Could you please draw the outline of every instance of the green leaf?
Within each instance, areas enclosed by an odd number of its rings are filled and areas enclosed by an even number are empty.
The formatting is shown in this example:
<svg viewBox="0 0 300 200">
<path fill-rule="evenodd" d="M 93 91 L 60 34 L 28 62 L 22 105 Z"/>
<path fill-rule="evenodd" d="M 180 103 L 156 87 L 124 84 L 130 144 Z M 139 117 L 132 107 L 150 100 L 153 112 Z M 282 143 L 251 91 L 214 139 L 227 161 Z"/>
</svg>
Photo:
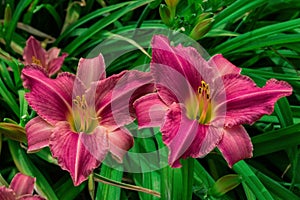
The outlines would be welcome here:
<svg viewBox="0 0 300 200">
<path fill-rule="evenodd" d="M 58 199 L 50 184 L 45 178 L 40 171 L 32 162 L 29 158 L 25 151 L 21 147 L 19 143 L 11 140 L 8 140 L 9 149 L 15 164 L 20 172 L 27 175 L 34 177 L 36 177 L 36 186 L 38 191 L 42 193 L 42 195 L 43 195 L 49 199 L 54 200 L 58 200 Z"/>
<path fill-rule="evenodd" d="M 114 22 L 127 13 L 137 8 L 153 1 L 154 0 L 148 0 L 146 1 L 138 1 L 134 2 L 118 11 L 110 14 L 110 15 L 98 21 L 91 26 L 79 36 L 70 43 L 64 50 L 70 54 L 73 54 L 76 50 L 78 48 L 84 43 L 91 37 L 104 28 Z"/>
<path fill-rule="evenodd" d="M 103 183 L 99 182 L 97 189 L 96 198 L 96 200 L 119 200 L 120 198 L 121 192 L 121 188 Z M 102 164 L 100 170 L 101 168 L 101 176 L 108 178 L 112 180 L 120 182 L 122 181 L 123 173 L 122 171 L 116 170 L 107 166 L 108 165 Z"/>
<path fill-rule="evenodd" d="M 31 0 L 23 0 L 19 2 L 14 12 L 13 13 L 11 21 L 9 22 L 9 26 L 8 26 L 6 31 L 5 32 L 5 39 L 6 45 L 10 45 L 13 35 L 13 34 L 15 31 L 17 24 L 22 13 L 29 5 L 31 2 Z"/>
<path fill-rule="evenodd" d="M 242 160 L 233 165 L 233 170 L 237 173 L 242 176 L 242 178 L 253 193 L 257 198 L 259 200 L 273 200 L 273 198 L 269 192 L 261 182 L 255 174 L 246 163 Z"/>
<path fill-rule="evenodd" d="M 290 126 L 273 131 L 267 132 L 251 138 L 254 148 L 254 153 L 253 151 L 254 156 L 259 156 L 264 155 L 281 150 L 284 150 L 292 146 L 299 145 L 300 143 L 299 131 L 300 129 L 300 124 L 296 124 L 291 126 Z"/>
<path fill-rule="evenodd" d="M 222 43 L 213 49 L 212 53 L 214 54 L 219 53 L 223 53 L 224 54 L 238 49 L 245 45 L 267 36 L 294 29 L 299 27 L 300 21 L 300 19 L 293 19 L 295 20 L 291 20 L 279 23 L 274 24 L 267 26 L 242 34 L 241 35 Z"/>
</svg>

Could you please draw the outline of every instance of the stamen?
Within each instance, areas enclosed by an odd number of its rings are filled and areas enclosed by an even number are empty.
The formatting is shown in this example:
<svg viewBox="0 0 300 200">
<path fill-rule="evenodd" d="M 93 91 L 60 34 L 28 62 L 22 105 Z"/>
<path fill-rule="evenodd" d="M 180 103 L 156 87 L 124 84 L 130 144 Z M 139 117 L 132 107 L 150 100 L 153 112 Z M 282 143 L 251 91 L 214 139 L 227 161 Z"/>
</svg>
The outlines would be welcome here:
<svg viewBox="0 0 300 200">
<path fill-rule="evenodd" d="M 36 64 L 41 66 L 42 65 L 40 60 L 38 59 L 34 56 L 32 56 L 32 63 Z"/>
</svg>

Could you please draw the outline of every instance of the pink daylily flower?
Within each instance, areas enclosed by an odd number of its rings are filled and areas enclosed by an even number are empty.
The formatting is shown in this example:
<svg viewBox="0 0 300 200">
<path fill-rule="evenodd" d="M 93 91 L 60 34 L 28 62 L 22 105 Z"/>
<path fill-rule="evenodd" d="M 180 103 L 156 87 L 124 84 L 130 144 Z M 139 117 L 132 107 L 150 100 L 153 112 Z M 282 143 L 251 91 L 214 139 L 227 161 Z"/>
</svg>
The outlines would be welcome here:
<svg viewBox="0 0 300 200">
<path fill-rule="evenodd" d="M 12 180 L 10 185 L 8 189 L 4 186 L 0 186 L 0 200 L 14 200 L 18 199 L 23 200 L 44 200 L 44 198 L 38 195 L 33 195 L 34 189 L 35 178 L 19 173 L 17 173 Z"/>
<path fill-rule="evenodd" d="M 248 77 L 240 74 L 241 70 L 235 66 L 219 54 L 214 56 L 207 62 L 193 47 L 184 47 L 181 44 L 175 47 L 171 46 L 169 40 L 163 36 L 158 35 L 153 37 L 152 46 L 152 51 L 151 72 L 154 78 L 157 92 L 150 94 L 144 96 L 134 102 L 137 117 L 140 128 L 159 126 L 162 133 L 163 141 L 169 149 L 169 154 L 168 161 L 171 167 L 181 167 L 179 159 L 190 157 L 196 158 L 205 156 L 216 147 L 220 150 L 224 157 L 230 167 L 239 160 L 252 157 L 253 148 L 249 135 L 241 124 L 252 124 L 265 114 L 272 114 L 275 102 L 280 98 L 292 94 L 292 87 L 286 82 L 273 79 L 269 80 L 264 87 L 260 88 Z"/>
<path fill-rule="evenodd" d="M 61 68 L 65 58 L 69 54 L 65 53 L 62 53 L 62 56 L 59 56 L 60 50 L 59 48 L 55 47 L 50 48 L 47 52 L 43 47 L 42 49 L 40 42 L 37 40 L 32 36 L 31 35 L 27 41 L 26 40 L 26 45 L 24 49 L 23 56 L 25 66 L 26 65 L 34 64 L 39 66 L 43 68 L 49 76 L 51 76 L 57 73 L 60 69 Z"/>
<path fill-rule="evenodd" d="M 133 70 L 131 71 L 124 71 L 118 74 L 106 78 L 104 59 L 100 54 L 99 56 L 91 59 L 80 59 L 78 67 L 77 76 L 66 72 L 60 73 L 56 79 L 50 79 L 44 71 L 35 66 L 27 66 L 22 70 L 22 75 L 24 87 L 31 90 L 25 96 L 29 104 L 39 115 L 27 123 L 26 128 L 28 144 L 28 152 L 34 152 L 46 146 L 49 146 L 53 156 L 58 159 L 58 164 L 70 173 L 75 186 L 81 184 L 104 159 L 109 151 L 113 158 L 119 162 L 122 162 L 123 157 L 133 145 L 133 136 L 123 126 L 132 122 L 135 118 L 132 102 L 136 99 L 148 92 L 153 92 L 152 76 L 148 73 Z M 139 89 L 141 86 L 143 90 Z"/>
</svg>

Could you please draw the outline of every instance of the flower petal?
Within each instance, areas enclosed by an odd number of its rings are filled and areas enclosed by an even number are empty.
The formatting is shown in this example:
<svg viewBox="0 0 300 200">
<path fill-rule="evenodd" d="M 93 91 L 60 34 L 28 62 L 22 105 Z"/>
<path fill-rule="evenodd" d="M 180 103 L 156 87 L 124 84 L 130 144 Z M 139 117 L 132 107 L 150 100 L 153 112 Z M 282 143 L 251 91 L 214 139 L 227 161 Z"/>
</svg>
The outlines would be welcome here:
<svg viewBox="0 0 300 200">
<path fill-rule="evenodd" d="M 203 79 L 208 79 L 204 81 L 210 84 L 218 74 L 212 72 L 217 72 L 217 69 L 209 66 L 207 62 L 198 52 L 195 48 L 191 47 L 183 47 L 181 44 L 175 47 L 172 47 L 167 37 L 159 35 L 153 36 L 152 45 L 152 53 L 151 70 L 154 74 L 153 76 L 157 84 L 157 88 L 164 87 L 174 92 L 174 93 L 177 98 L 180 97 L 177 91 L 176 86 L 180 84 L 185 80 L 191 87 L 193 91 L 197 91 L 200 84 Z M 165 101 L 164 96 L 165 95 L 161 95 L 159 90 L 160 97 L 169 105 L 176 101 L 172 101 L 167 97 Z M 166 74 L 159 71 L 163 68 L 168 68 L 169 74 Z M 186 87 L 186 92 L 182 91 L 183 92 L 182 97 L 190 90 Z M 167 80 L 171 84 L 166 84 Z M 180 87 L 183 91 L 183 86 Z M 189 85 L 185 83 L 184 85 Z M 180 99 L 177 100 L 181 101 Z"/>
<path fill-rule="evenodd" d="M 216 54 L 208 61 L 209 65 L 213 67 L 217 67 L 217 68 L 219 72 L 220 76 L 227 74 L 232 74 L 230 73 L 236 74 L 240 74 L 241 70 L 241 68 L 239 68 L 234 65 L 225 58 L 220 54 Z"/>
<path fill-rule="evenodd" d="M 180 167 L 181 165 L 179 161 L 180 158 L 184 158 L 191 157 L 196 158 L 204 156 L 214 149 L 222 137 L 222 130 L 213 126 L 199 124 L 197 120 L 191 120 L 186 117 L 184 109 L 178 104 L 172 104 L 169 111 L 167 112 L 164 124 L 162 126 L 161 131 L 163 135 L 163 141 L 168 147 L 170 151 L 169 154 L 169 164 L 173 167 Z"/>
<path fill-rule="evenodd" d="M 125 71 L 119 74 L 111 76 L 97 83 L 96 97 L 96 108 L 98 113 L 97 116 L 101 117 L 101 125 L 108 127 L 111 131 L 117 128 L 132 122 L 134 120 L 135 116 L 133 105 L 132 105 L 135 100 L 148 93 L 153 92 L 152 76 L 148 73 L 147 73 L 134 70 L 130 71 Z"/>
<path fill-rule="evenodd" d="M 144 96 L 136 100 L 133 105 L 136 111 L 136 114 L 138 122 L 139 128 L 154 127 L 160 126 L 163 122 L 164 117 L 168 108 L 162 101 L 157 94 L 158 93 L 152 93 Z"/>
<path fill-rule="evenodd" d="M 51 79 L 39 68 L 35 66 L 31 65 L 24 67 L 22 72 L 22 76 L 23 82 L 24 87 L 30 89 L 31 91 L 25 95 L 25 97 L 29 104 L 38 114 L 40 116 L 49 123 L 53 125 L 59 121 L 65 121 L 67 116 L 71 111 L 72 93 L 74 78 L 75 78 L 72 74 L 66 73 L 62 73 L 55 79 Z"/>
<path fill-rule="evenodd" d="M 270 79 L 263 88 L 257 87 L 255 83 L 248 77 L 237 74 L 228 74 L 223 77 L 224 86 L 226 91 L 226 101 L 221 104 L 217 106 L 221 107 L 225 105 L 227 110 L 225 122 L 225 127 L 232 127 L 236 125 L 245 124 L 251 124 L 253 123 L 265 114 L 271 114 L 273 111 L 275 102 L 281 97 L 288 96 L 292 94 L 292 87 L 287 83 L 283 81 L 278 81 L 274 79 Z"/>
<path fill-rule="evenodd" d="M 90 88 L 91 83 L 94 82 L 104 79 L 106 76 L 104 59 L 101 53 L 99 56 L 92 58 L 87 59 L 81 58 L 80 59 L 78 65 L 77 73 L 77 77 L 84 83 L 87 88 Z"/>
<path fill-rule="evenodd" d="M 44 68 L 46 69 L 46 53 L 45 49 L 42 48 L 39 41 L 37 40 L 32 36 L 31 35 L 27 41 L 26 40 L 26 45 L 24 49 L 23 58 L 25 62 L 25 64 L 29 65 L 32 64 L 37 64 L 39 63 L 36 63 L 40 61 L 40 65 Z M 34 60 L 35 59 L 37 60 Z"/>
<path fill-rule="evenodd" d="M 69 172 L 71 176 L 75 186 L 76 186 L 85 181 L 95 168 L 97 168 L 102 160 L 104 159 L 108 151 L 108 145 L 107 130 L 103 127 L 99 126 L 95 129 L 93 133 L 89 134 L 83 133 L 76 133 L 71 130 L 69 124 L 66 122 L 59 122 L 56 126 L 50 139 L 50 149 L 53 155 L 53 157 L 58 158 L 58 162 L 61 167 Z"/>
<path fill-rule="evenodd" d="M 26 130 L 28 145 L 28 152 L 34 152 L 43 148 L 44 147 L 48 146 L 49 144 L 50 134 L 51 136 L 54 127 L 48 123 L 40 117 L 35 117 L 26 124 Z"/>
<path fill-rule="evenodd" d="M 16 195 L 15 193 L 12 189 L 8 188 L 4 187 L 6 186 L 0 186 L 0 200 L 16 200 Z"/>
<path fill-rule="evenodd" d="M 225 128 L 222 140 L 220 142 L 217 147 L 222 153 L 229 166 L 232 167 L 232 165 L 240 160 L 247 158 L 251 158 L 252 156 L 253 147 L 251 141 L 251 140 L 247 132 L 244 128 L 244 127 L 240 125 L 241 126 L 235 126 L 231 128 Z"/>
<path fill-rule="evenodd" d="M 49 61 L 47 68 L 49 75 L 50 76 L 51 76 L 57 73 L 61 68 L 65 59 L 68 55 L 67 53 L 63 53 L 62 56 L 55 58 L 54 58 L 50 60 Z"/>
<path fill-rule="evenodd" d="M 109 150 L 114 158 L 114 159 L 120 163 L 124 162 L 123 161 L 123 158 L 124 156 L 132 146 L 133 146 L 134 142 L 132 135 L 129 132 L 129 131 L 124 128 L 120 129 L 118 129 L 108 134 L 109 144 Z"/>
<path fill-rule="evenodd" d="M 17 173 L 12 180 L 10 184 L 10 188 L 12 188 L 18 197 L 19 196 L 28 194 L 31 195 L 33 194 L 35 179 L 35 178 L 19 173 Z"/>
</svg>

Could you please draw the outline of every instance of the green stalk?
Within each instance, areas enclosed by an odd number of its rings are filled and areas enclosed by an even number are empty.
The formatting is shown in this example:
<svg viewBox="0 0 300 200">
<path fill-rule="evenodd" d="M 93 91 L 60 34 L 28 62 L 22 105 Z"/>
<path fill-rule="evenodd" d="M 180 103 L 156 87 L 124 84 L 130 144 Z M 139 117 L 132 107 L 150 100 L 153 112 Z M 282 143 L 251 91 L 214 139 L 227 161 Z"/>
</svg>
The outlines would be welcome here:
<svg viewBox="0 0 300 200">
<path fill-rule="evenodd" d="M 233 166 L 233 170 L 240 175 L 241 175 L 243 179 L 247 185 L 251 190 L 258 200 L 273 200 L 273 198 L 269 192 L 250 168 L 243 160 L 241 161 L 240 161 Z"/>
<path fill-rule="evenodd" d="M 193 188 L 194 170 L 194 158 L 189 158 L 185 160 L 182 160 L 182 170 L 183 188 L 183 198 L 181 199 L 191 200 L 192 198 Z"/>
</svg>

